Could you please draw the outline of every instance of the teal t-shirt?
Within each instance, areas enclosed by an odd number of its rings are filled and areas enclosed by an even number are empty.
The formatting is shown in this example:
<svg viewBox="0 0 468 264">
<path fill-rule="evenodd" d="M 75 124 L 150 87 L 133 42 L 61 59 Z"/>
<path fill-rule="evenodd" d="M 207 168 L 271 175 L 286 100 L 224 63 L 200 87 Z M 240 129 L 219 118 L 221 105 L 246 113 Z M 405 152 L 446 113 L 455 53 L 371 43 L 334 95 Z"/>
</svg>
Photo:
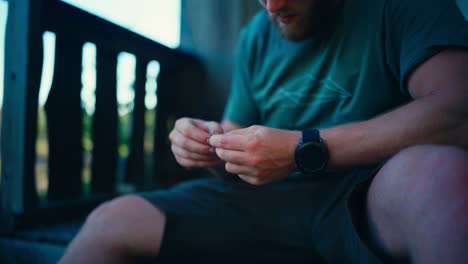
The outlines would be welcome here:
<svg viewBox="0 0 468 264">
<path fill-rule="evenodd" d="M 235 55 L 231 93 L 224 115 L 226 119 L 243 126 L 258 124 L 270 127 L 287 129 L 324 128 L 369 119 L 386 112 L 411 100 L 407 90 L 406 83 L 408 76 L 415 67 L 444 48 L 455 46 L 468 47 L 468 24 L 453 0 L 349 0 L 346 1 L 335 25 L 327 38 L 313 37 L 303 42 L 291 42 L 283 39 L 270 22 L 264 10 L 257 14 L 242 32 Z"/>
</svg>

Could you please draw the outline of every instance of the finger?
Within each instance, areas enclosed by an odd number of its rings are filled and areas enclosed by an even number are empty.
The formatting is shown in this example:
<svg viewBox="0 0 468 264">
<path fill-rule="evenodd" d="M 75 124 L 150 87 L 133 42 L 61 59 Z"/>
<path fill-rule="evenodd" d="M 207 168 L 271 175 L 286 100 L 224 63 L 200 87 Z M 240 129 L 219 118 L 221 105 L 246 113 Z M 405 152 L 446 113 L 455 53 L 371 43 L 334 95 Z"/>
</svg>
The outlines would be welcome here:
<svg viewBox="0 0 468 264">
<path fill-rule="evenodd" d="M 197 168 L 208 167 L 212 167 L 218 164 L 220 161 L 197 161 L 192 160 L 183 158 L 178 156 L 175 156 L 176 159 L 178 163 L 182 166 L 186 168 Z"/>
<path fill-rule="evenodd" d="M 181 148 L 191 152 L 196 153 L 208 155 L 213 154 L 213 150 L 211 146 L 204 144 L 198 142 L 193 140 L 190 138 L 186 137 L 176 130 L 175 130 L 171 132 L 170 137 L 172 144 L 173 144 Z"/>
<path fill-rule="evenodd" d="M 171 147 L 172 152 L 177 156 L 187 159 L 198 161 L 219 161 L 219 157 L 214 154 L 216 153 L 211 153 L 207 155 L 196 153 L 190 152 L 185 150 L 181 148 L 176 145 L 172 144 Z"/>
<path fill-rule="evenodd" d="M 200 143 L 206 143 L 208 138 L 210 137 L 209 131 L 204 127 L 199 125 L 197 125 L 203 121 L 199 120 L 185 118 L 184 118 L 177 120 L 177 121 L 175 125 L 175 130 L 182 134 L 182 135 Z"/>
<path fill-rule="evenodd" d="M 206 122 L 206 125 L 208 129 L 210 135 L 219 134 L 223 134 L 224 132 L 223 128 L 222 127 L 219 123 L 215 122 L 211 121 L 213 122 Z"/>
<path fill-rule="evenodd" d="M 242 151 L 246 149 L 248 137 L 247 137 L 243 135 L 238 135 L 226 134 L 224 135 L 214 135 L 209 138 L 209 143 L 212 147 L 225 149 L 232 150 Z"/>
<path fill-rule="evenodd" d="M 216 153 L 219 158 L 224 161 L 242 165 L 254 165 L 249 162 L 246 152 L 231 150 L 216 148 Z"/>
<path fill-rule="evenodd" d="M 190 122 L 193 123 L 191 124 L 202 130 L 208 133 L 209 133 L 209 129 L 206 123 L 209 123 L 205 121 L 204 120 L 192 118 L 191 120 L 190 118 Z"/>
<path fill-rule="evenodd" d="M 253 185 L 258 186 L 266 184 L 257 178 L 247 175 L 242 174 L 238 174 L 238 177 L 245 181 L 246 182 Z"/>
<path fill-rule="evenodd" d="M 225 165 L 225 168 L 227 172 L 234 174 L 241 175 L 251 175 L 252 171 L 252 168 L 241 165 L 236 164 L 227 162 Z"/>
<path fill-rule="evenodd" d="M 210 121 L 205 121 L 198 119 L 192 119 L 192 121 L 193 125 L 202 130 L 206 132 L 210 135 L 217 134 L 223 134 L 224 132 L 223 128 L 222 127 L 218 122 Z"/>
</svg>

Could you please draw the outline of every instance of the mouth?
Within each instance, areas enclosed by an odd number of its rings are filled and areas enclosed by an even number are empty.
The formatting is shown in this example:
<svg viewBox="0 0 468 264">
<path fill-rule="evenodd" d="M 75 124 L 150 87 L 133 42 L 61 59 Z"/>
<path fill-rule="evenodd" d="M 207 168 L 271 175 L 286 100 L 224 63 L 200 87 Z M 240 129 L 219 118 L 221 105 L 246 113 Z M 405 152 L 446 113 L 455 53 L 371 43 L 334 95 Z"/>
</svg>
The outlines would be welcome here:
<svg viewBox="0 0 468 264">
<path fill-rule="evenodd" d="M 278 21 L 285 25 L 293 23 L 296 19 L 297 21 L 298 15 L 278 15 L 277 17 Z"/>
</svg>

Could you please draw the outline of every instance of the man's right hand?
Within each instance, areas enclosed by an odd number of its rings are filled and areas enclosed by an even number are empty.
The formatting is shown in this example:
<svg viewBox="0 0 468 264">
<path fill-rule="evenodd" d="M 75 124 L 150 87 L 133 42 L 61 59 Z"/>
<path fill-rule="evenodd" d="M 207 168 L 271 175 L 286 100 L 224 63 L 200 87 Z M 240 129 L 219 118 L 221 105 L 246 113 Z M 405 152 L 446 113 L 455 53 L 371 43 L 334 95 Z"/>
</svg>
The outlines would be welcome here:
<svg viewBox="0 0 468 264">
<path fill-rule="evenodd" d="M 222 162 L 216 154 L 214 149 L 208 144 L 208 140 L 212 134 L 222 134 L 224 131 L 220 124 L 212 121 L 210 122 L 197 119 L 187 118 L 182 118 L 176 121 L 174 128 L 169 135 L 171 143 L 171 149 L 178 163 L 185 168 L 191 168 L 212 167 Z"/>
</svg>

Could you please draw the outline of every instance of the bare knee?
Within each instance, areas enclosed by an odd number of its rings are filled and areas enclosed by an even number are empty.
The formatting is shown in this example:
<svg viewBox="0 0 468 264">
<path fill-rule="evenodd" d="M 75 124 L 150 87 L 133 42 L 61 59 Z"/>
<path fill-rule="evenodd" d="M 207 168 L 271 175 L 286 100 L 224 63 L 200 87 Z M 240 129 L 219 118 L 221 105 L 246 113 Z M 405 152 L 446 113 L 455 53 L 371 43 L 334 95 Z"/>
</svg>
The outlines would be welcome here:
<svg viewBox="0 0 468 264">
<path fill-rule="evenodd" d="M 459 218 L 460 223 L 467 222 L 467 214 L 458 214 L 466 209 L 454 207 L 465 207 L 468 199 L 468 153 L 462 149 L 449 146 L 425 145 L 412 147 L 402 151 L 389 160 L 375 177 L 369 189 L 367 204 L 370 221 L 374 233 L 380 241 L 381 246 L 390 252 L 401 255 L 405 255 L 410 247 L 405 241 L 416 239 L 404 238 L 418 228 L 434 228 L 441 223 L 447 224 L 443 214 L 450 214 Z M 446 209 L 450 207 L 452 211 Z"/>
<path fill-rule="evenodd" d="M 468 182 L 468 153 L 462 149 L 450 146 L 425 145 L 408 148 L 400 152 L 387 163 L 378 174 L 373 183 L 373 187 L 378 188 L 380 193 L 385 194 L 385 200 L 397 202 L 400 208 L 404 205 L 411 205 L 423 199 L 427 202 L 428 200 L 443 198 L 449 194 L 461 188 L 466 189 Z"/>
<path fill-rule="evenodd" d="M 406 197 L 411 198 L 420 191 L 427 193 L 435 194 L 439 191 L 444 191 L 444 187 L 451 189 L 461 184 L 461 187 L 466 187 L 468 180 L 468 153 L 460 148 L 449 146 L 427 145 L 411 147 L 402 151 L 389 160 L 376 176 L 372 184 L 371 188 L 378 188 L 381 195 L 385 195 L 386 200 L 391 199 L 395 199 L 399 200 Z"/>
<path fill-rule="evenodd" d="M 459 175 L 467 172 L 468 167 L 468 153 L 464 150 L 458 147 L 442 145 L 422 145 L 408 148 L 399 153 L 389 161 L 387 165 L 392 166 L 396 166 L 397 169 L 403 169 L 406 174 L 414 172 L 424 171 L 426 175 L 434 175 L 441 172 L 444 174 L 455 174 Z"/>
<path fill-rule="evenodd" d="M 165 216 L 163 212 L 142 198 L 134 195 L 129 195 L 114 199 L 101 205 L 94 210 L 88 217 L 83 228 L 82 233 L 95 239 L 107 246 L 120 253 L 127 253 L 133 255 L 157 255 L 159 251 L 160 246 L 165 225 Z"/>
</svg>

